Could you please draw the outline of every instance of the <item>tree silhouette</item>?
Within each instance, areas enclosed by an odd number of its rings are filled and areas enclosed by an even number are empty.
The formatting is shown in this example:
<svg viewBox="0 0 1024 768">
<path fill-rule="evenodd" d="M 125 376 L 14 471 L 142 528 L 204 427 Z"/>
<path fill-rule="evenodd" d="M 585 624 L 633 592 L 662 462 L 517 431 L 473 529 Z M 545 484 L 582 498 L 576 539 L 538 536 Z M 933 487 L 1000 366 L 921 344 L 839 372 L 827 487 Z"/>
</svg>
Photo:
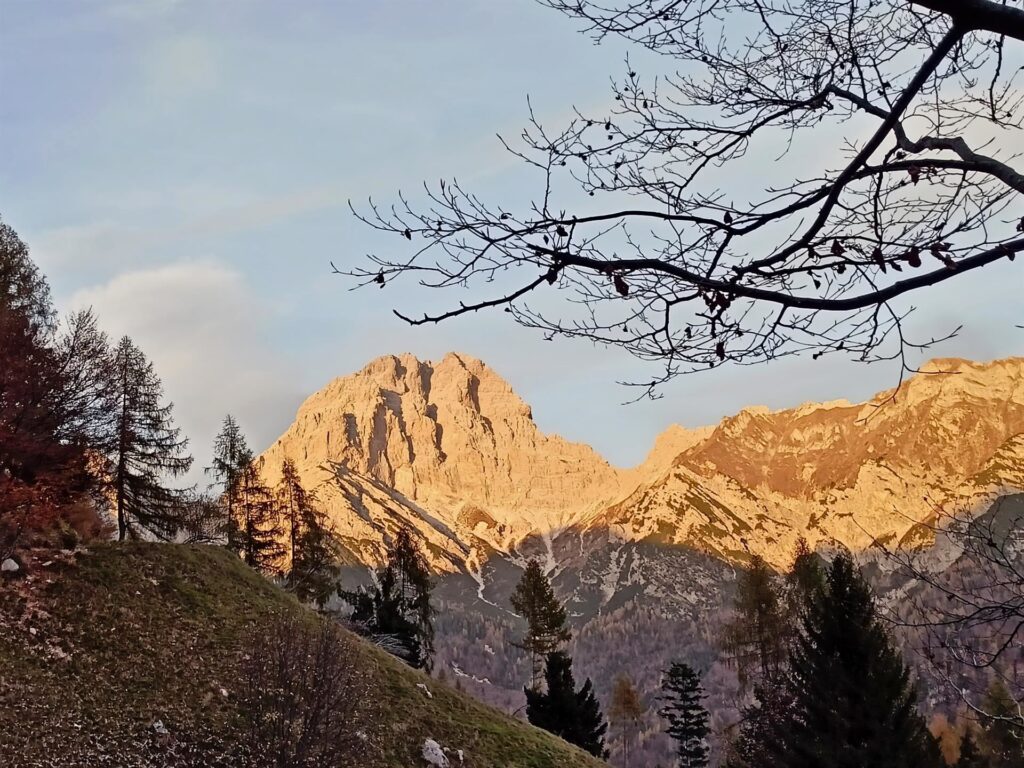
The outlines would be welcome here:
<svg viewBox="0 0 1024 768">
<path fill-rule="evenodd" d="M 352 620 L 358 630 L 415 668 L 431 669 L 434 651 L 433 608 L 431 601 L 432 584 L 426 560 L 416 542 L 406 528 L 400 528 L 389 543 L 384 565 L 377 570 L 376 585 L 366 589 L 340 592 L 341 597 L 353 606 Z"/>
<path fill-rule="evenodd" d="M 527 630 L 522 642 L 515 644 L 531 655 L 531 688 L 538 689 L 546 658 L 571 638 L 565 609 L 558 600 L 548 579 L 535 559 L 531 558 L 510 599 L 513 609 L 527 621 Z"/>
<path fill-rule="evenodd" d="M 917 709 L 916 692 L 904 663 L 877 616 L 870 589 L 847 554 L 839 554 L 829 567 L 825 588 L 818 591 L 802 623 L 802 630 L 792 649 L 784 686 L 786 707 L 771 708 L 768 717 L 754 718 L 758 748 L 748 751 L 757 759 L 733 763 L 758 768 L 779 765 L 797 768 L 872 766 L 876 768 L 900 768 L 911 765 L 937 768 L 941 761 L 936 742 L 931 738 Z"/>
<path fill-rule="evenodd" d="M 659 714 L 669 722 L 668 733 L 677 743 L 678 765 L 682 768 L 705 768 L 708 764 L 709 749 L 706 740 L 709 733 L 709 714 L 701 703 L 704 696 L 699 677 L 689 665 L 681 662 L 673 662 L 665 673 L 662 683 L 663 701 Z"/>
<path fill-rule="evenodd" d="M 205 468 L 205 472 L 213 477 L 214 483 L 210 487 L 217 487 L 220 494 L 220 502 L 225 509 L 227 543 L 229 548 L 235 551 L 241 551 L 240 532 L 236 511 L 244 472 L 250 465 L 254 458 L 240 427 L 232 415 L 228 414 L 224 419 L 222 426 L 214 440 L 212 464 Z"/>
<path fill-rule="evenodd" d="M 563 651 L 555 651 L 547 654 L 545 666 L 545 690 L 541 691 L 538 687 L 524 687 L 527 703 L 527 716 L 530 723 L 552 733 L 598 757 L 607 757 L 607 752 L 604 746 L 604 736 L 607 729 L 589 677 L 580 689 L 576 690 L 572 669 L 572 659 Z"/>
<path fill-rule="evenodd" d="M 79 313 L 58 327 L 47 282 L 29 256 L 28 248 L 9 226 L 0 221 L 0 558 L 6 558 L 13 549 L 35 535 L 46 536 L 56 527 L 90 520 L 98 527 L 91 496 L 97 485 L 95 475 L 88 470 L 91 457 L 104 450 L 109 432 L 109 393 L 110 356 L 105 337 L 98 330 L 90 312 Z"/>
<path fill-rule="evenodd" d="M 432 323 L 484 309 L 503 308 L 513 320 L 552 336 L 581 337 L 620 347 L 663 366 L 647 389 L 683 372 L 803 353 L 843 353 L 862 360 L 893 358 L 954 332 L 955 328 L 929 329 L 927 338 L 907 339 L 902 324 L 910 295 L 995 263 L 1013 260 L 1024 248 L 1024 221 L 1019 201 L 1024 185 L 1013 143 L 1024 113 L 1010 63 L 1024 39 L 1024 9 L 998 0 L 638 0 L 544 0 L 545 4 L 574 18 L 599 41 L 611 36 L 658 55 L 665 69 L 648 73 L 630 62 L 614 84 L 612 108 L 593 114 L 580 112 L 553 131 L 531 116 L 520 143 L 504 145 L 536 174 L 536 192 L 529 206 L 483 199 L 456 181 L 429 188 L 422 205 L 403 197 L 386 209 L 371 202 L 356 214 L 371 226 L 410 241 L 408 254 L 372 256 L 370 264 L 344 271 L 364 284 L 384 287 L 405 275 L 428 287 L 468 289 L 472 296 L 446 312 L 415 317 L 404 308 L 395 312 L 412 324 Z M 724 175 L 751 180 L 735 200 L 719 190 Z M 776 161 L 771 167 L 746 162 L 768 154 Z M 541 294 L 555 291 L 570 300 L 557 304 Z"/>
<path fill-rule="evenodd" d="M 282 464 L 281 479 L 276 489 L 279 511 L 286 525 L 289 545 L 289 567 L 286 580 L 288 588 L 302 600 L 311 601 L 323 606 L 336 589 L 340 568 L 341 547 L 333 526 L 325 513 L 318 507 L 315 494 L 306 490 L 293 461 L 288 457 Z"/>
<path fill-rule="evenodd" d="M 178 530 L 182 511 L 183 493 L 167 485 L 167 480 L 187 472 L 193 459 L 185 453 L 188 441 L 173 424 L 171 403 L 164 404 L 162 386 L 153 365 L 126 335 L 117 345 L 114 361 L 116 380 L 116 439 L 110 459 L 110 487 L 114 498 L 119 540 L 137 536 L 144 530 L 160 538 L 171 538 Z"/>
</svg>

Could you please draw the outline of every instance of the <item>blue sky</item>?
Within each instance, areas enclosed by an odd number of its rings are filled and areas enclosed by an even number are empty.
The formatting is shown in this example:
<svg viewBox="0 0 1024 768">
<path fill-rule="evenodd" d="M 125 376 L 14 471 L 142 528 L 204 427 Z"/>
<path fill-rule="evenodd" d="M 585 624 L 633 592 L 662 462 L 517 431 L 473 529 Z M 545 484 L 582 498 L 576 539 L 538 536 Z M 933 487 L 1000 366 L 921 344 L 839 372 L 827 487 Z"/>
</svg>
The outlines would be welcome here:
<svg viewBox="0 0 1024 768">
<path fill-rule="evenodd" d="M 381 354 L 407 351 L 432 359 L 453 348 L 487 360 L 532 405 L 541 428 L 595 445 L 613 464 L 635 464 L 669 423 L 700 426 L 754 403 L 784 408 L 810 399 L 863 398 L 896 382 L 897 370 L 842 360 L 790 360 L 765 368 L 724 369 L 670 383 L 660 401 L 621 406 L 632 394 L 615 382 L 644 375 L 644 366 L 622 353 L 579 342 L 546 343 L 496 312 L 429 328 L 408 328 L 390 313 L 393 306 L 415 310 L 436 299 L 406 288 L 350 292 L 348 283 L 330 273 L 329 262 L 354 263 L 371 249 L 392 248 L 351 217 L 346 200 L 390 199 L 400 187 L 415 195 L 422 180 L 455 177 L 486 194 L 526 200 L 530 190 L 494 136 L 516 137 L 525 120 L 527 94 L 546 123 L 561 123 L 573 104 L 597 110 L 608 102 L 608 77 L 620 71 L 624 48 L 594 45 L 568 20 L 528 0 L 389 0 L 381 2 L 233 0 L 0 0 L 0 215 L 19 232 L 50 279 L 61 308 L 93 304 L 109 334 L 131 334 L 156 363 L 201 465 L 223 413 L 235 413 L 259 449 L 285 429 L 302 397 Z M 968 326 L 961 337 L 932 351 L 981 359 L 1024 353 L 1021 271 L 1003 264 L 928 295 L 914 296 L 919 330 Z"/>
</svg>

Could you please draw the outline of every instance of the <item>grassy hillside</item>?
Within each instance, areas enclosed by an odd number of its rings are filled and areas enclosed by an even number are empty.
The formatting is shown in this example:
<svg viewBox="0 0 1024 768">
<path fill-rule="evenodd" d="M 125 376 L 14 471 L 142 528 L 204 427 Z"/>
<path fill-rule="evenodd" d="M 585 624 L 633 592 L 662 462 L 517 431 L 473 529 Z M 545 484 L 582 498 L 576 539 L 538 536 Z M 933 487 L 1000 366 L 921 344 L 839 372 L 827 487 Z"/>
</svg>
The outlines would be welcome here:
<svg viewBox="0 0 1024 768">
<path fill-rule="evenodd" d="M 245 658 L 260 630 L 285 616 L 312 623 L 317 617 L 246 567 L 227 551 L 210 547 L 146 544 L 104 545 L 77 554 L 36 553 L 28 564 L 28 577 L 0 584 L 0 764 L 26 766 L 91 766 L 250 765 L 251 758 L 244 757 L 247 721 L 242 696 Z M 420 749 L 428 736 L 449 749 L 453 766 L 461 765 L 455 751 L 462 750 L 467 767 L 552 768 L 592 767 L 603 764 L 547 734 L 485 706 L 405 666 L 345 632 L 352 649 L 359 705 L 346 730 L 358 737 L 360 756 L 344 765 L 374 766 L 424 766 Z"/>
</svg>

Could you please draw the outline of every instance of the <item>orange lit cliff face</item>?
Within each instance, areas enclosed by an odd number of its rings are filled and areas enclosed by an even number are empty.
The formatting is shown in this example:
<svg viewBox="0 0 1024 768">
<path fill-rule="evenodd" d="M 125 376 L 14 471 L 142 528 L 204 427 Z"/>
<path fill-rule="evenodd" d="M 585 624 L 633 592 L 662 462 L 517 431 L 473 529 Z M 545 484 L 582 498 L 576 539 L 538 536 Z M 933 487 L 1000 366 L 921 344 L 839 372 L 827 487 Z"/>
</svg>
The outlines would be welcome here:
<svg viewBox="0 0 1024 768">
<path fill-rule="evenodd" d="M 617 540 L 685 544 L 729 559 L 741 553 L 758 554 L 778 565 L 786 564 L 798 537 L 862 549 L 876 539 L 899 542 L 940 505 L 975 505 L 1002 488 L 1024 488 L 1024 359 L 1014 358 L 982 364 L 959 360 L 935 360 L 895 391 L 881 393 L 867 403 L 813 403 L 782 412 L 750 407 L 714 426 L 696 430 L 668 427 L 640 467 L 615 469 L 589 447 L 540 432 L 529 409 L 505 380 L 479 360 L 450 352 L 440 363 L 421 361 L 409 355 L 379 357 L 357 373 L 333 381 L 302 404 L 294 423 L 262 456 L 268 481 L 276 481 L 283 459 L 291 456 L 338 526 L 354 561 L 376 563 L 385 537 L 399 525 L 410 525 L 423 541 L 435 567 L 442 571 L 477 570 L 489 557 L 514 554 L 523 540 L 540 535 L 551 555 L 553 539 L 586 531 L 604 531 Z"/>
</svg>

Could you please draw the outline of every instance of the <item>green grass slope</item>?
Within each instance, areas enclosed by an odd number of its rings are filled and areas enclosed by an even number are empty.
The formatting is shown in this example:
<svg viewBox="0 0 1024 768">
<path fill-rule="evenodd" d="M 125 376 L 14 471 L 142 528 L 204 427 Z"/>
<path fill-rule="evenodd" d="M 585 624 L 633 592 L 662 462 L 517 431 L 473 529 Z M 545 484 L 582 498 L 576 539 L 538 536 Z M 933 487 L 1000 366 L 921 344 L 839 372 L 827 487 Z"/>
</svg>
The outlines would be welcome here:
<svg viewBox="0 0 1024 768">
<path fill-rule="evenodd" d="M 150 544 L 101 545 L 76 554 L 34 553 L 25 578 L 0 583 L 0 766 L 239 766 L 247 764 L 236 748 L 245 738 L 239 698 L 243 659 L 254 634 L 284 614 L 315 622 L 317 617 L 220 548 Z M 594 768 L 603 764 L 552 736 L 490 708 L 406 666 L 358 638 L 353 653 L 361 703 L 350 728 L 362 741 L 360 758 L 346 766 L 425 766 L 420 749 L 428 736 L 449 749 L 453 767 L 460 765 L 455 751 L 462 749 L 466 768 Z M 166 727 L 167 735 L 153 725 L 158 721 Z M 431 698 L 416 684 L 427 685 Z"/>
</svg>

